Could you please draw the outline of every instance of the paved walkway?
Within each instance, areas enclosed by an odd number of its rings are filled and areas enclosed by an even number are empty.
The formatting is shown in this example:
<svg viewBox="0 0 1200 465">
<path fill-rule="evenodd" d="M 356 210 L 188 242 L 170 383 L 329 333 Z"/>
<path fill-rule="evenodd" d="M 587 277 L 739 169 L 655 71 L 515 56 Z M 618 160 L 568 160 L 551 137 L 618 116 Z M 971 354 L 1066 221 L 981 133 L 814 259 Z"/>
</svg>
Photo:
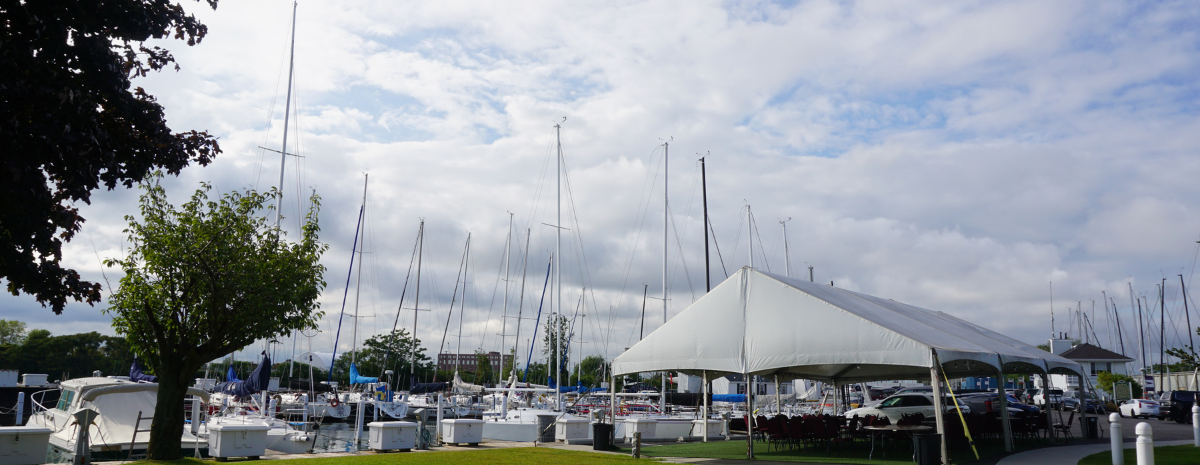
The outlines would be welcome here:
<svg viewBox="0 0 1200 465">
<path fill-rule="evenodd" d="M 1111 444 L 1105 443 L 1103 444 L 1092 444 L 1073 446 L 1067 446 L 1045 447 L 1011 455 L 1000 460 L 996 465 L 1075 465 L 1083 458 L 1093 454 L 1110 450 Z M 1192 440 L 1170 440 L 1166 441 L 1155 441 L 1154 446 L 1167 446 L 1193 444 Z M 1127 449 L 1136 447 L 1136 442 L 1123 442 L 1123 447 Z"/>
</svg>

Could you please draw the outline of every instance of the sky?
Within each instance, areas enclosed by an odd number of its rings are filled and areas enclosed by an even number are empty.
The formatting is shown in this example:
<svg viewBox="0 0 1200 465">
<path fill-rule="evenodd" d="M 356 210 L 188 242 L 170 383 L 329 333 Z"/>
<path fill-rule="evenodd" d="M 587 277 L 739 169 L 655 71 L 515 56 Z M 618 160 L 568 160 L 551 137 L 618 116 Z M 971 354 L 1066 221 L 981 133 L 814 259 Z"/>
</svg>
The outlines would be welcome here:
<svg viewBox="0 0 1200 465">
<path fill-rule="evenodd" d="M 708 1 L 433 2 L 308 0 L 295 9 L 294 91 L 286 151 L 302 156 L 285 162 L 283 224 L 294 236 L 301 201 L 314 191 L 321 196 L 321 240 L 328 244 L 321 331 L 296 343 L 300 350 L 331 351 L 340 314 L 357 315 L 344 317 L 339 352 L 394 325 L 412 330 L 412 284 L 400 305 L 420 222 L 426 227 L 417 333 L 429 353 L 485 350 L 507 352 L 514 347 L 516 315 L 521 311 L 520 357 L 523 361 L 559 225 L 562 232 L 562 309 L 577 322 L 584 355 L 616 356 L 639 339 L 644 291 L 647 334 L 705 293 L 700 157 L 705 159 L 713 286 L 752 259 L 757 268 L 814 280 L 951 314 L 1031 344 L 1043 344 L 1055 329 L 1080 338 L 1075 307 L 1088 316 L 1088 340 L 1132 355 L 1138 338 L 1130 288 L 1146 307 L 1159 307 L 1157 285 L 1165 280 L 1166 346 L 1187 344 L 1185 316 L 1179 274 L 1191 288 L 1200 237 L 1200 138 L 1200 26 L 1200 4 L 1193 2 L 1070 1 L 714 2 Z M 283 139 L 291 2 L 182 3 L 209 27 L 208 36 L 195 47 L 164 40 L 181 67 L 134 81 L 160 100 L 173 131 L 207 130 L 219 137 L 223 151 L 209 167 L 192 166 L 164 183 L 177 204 L 206 181 L 219 191 L 272 188 L 280 181 L 278 151 Z M 125 215 L 137 215 L 137 190 L 98 191 L 81 211 L 88 222 L 66 249 L 65 263 L 89 278 L 115 287 L 121 275 L 99 263 L 127 248 Z M 0 296 L 0 316 L 59 334 L 90 331 L 114 334 L 103 305 L 72 304 L 58 317 L 27 296 Z M 365 173 L 368 178 L 361 273 L 349 270 Z M 556 141 L 562 141 L 562 222 L 557 218 Z M 664 182 L 671 215 L 664 245 Z M 667 251 L 667 304 L 662 301 L 664 247 Z M 470 233 L 465 286 L 458 276 Z M 290 339 L 275 350 L 289 357 Z M 512 260 L 505 280 L 506 243 Z"/>
</svg>

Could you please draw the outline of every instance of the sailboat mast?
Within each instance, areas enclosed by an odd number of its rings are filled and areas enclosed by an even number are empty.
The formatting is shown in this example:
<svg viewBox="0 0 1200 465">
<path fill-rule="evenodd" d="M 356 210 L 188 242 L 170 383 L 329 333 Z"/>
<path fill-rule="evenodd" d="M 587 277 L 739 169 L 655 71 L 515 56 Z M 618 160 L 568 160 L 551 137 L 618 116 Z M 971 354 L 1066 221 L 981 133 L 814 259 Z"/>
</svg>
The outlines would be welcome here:
<svg viewBox="0 0 1200 465">
<path fill-rule="evenodd" d="M 1190 314 L 1185 284 L 1181 273 L 1179 276 L 1181 283 L 1181 288 L 1183 300 L 1184 302 L 1186 322 L 1188 330 L 1187 332 L 1189 336 L 1189 349 L 1192 353 L 1195 359 L 1196 354 L 1193 337 L 1192 335 L 1194 330 L 1190 329 L 1192 328 L 1190 321 Z"/>
<path fill-rule="evenodd" d="M 1125 355 L 1125 349 L 1123 341 L 1123 332 L 1121 326 L 1119 315 L 1116 304 L 1115 303 L 1115 299 L 1109 298 L 1110 302 L 1112 303 L 1113 311 L 1116 322 L 1119 342 L 1121 347 L 1122 355 Z"/>
<path fill-rule="evenodd" d="M 361 271 L 363 259 L 361 247 L 358 252 L 359 256 L 358 265 L 358 271 L 356 279 L 356 300 L 354 316 L 354 323 L 352 331 L 352 364 L 356 362 L 357 348 L 357 331 L 359 324 L 359 308 L 361 285 Z M 365 215 L 367 190 L 368 174 L 364 173 L 364 187 L 362 204 L 363 214 L 360 219 L 360 227 L 365 224 Z M 364 245 L 365 243 L 365 229 L 364 231 Z"/>
<path fill-rule="evenodd" d="M 705 259 L 706 281 L 706 292 L 711 290 L 710 264 L 709 253 L 709 222 L 707 204 L 706 174 L 705 171 L 705 156 L 700 159 L 702 175 L 702 191 L 704 231 L 705 243 Z"/>
<path fill-rule="evenodd" d="M 1165 338 L 1165 277 L 1159 287 L 1160 295 L 1159 294 L 1160 305 L 1160 362 L 1164 367 L 1165 372 L 1165 344 L 1164 346 Z"/>
<path fill-rule="evenodd" d="M 415 373 L 417 345 L 417 327 L 419 310 L 419 306 L 421 267 L 423 252 L 423 243 L 424 221 L 422 218 L 419 225 L 418 238 L 417 275 L 415 288 L 414 309 L 414 319 L 412 336 L 414 343 L 412 347 L 410 369 L 410 389 L 416 382 Z"/>
<path fill-rule="evenodd" d="M 1141 359 L 1143 366 L 1143 375 L 1145 374 L 1145 370 L 1147 366 L 1147 357 L 1143 321 L 1144 319 L 1142 306 L 1142 302 L 1139 298 L 1137 301 L 1138 315 L 1139 341 L 1140 341 L 1142 358 Z M 1131 283 L 1130 288 L 1132 293 Z"/>
<path fill-rule="evenodd" d="M 667 284 L 668 253 L 669 245 L 668 240 L 669 218 L 669 190 L 668 186 L 669 176 L 669 142 L 663 142 L 664 154 L 663 158 L 664 170 L 664 229 L 663 233 L 664 241 L 662 275 L 663 276 L 662 285 L 663 325 L 667 323 L 667 304 L 668 282 Z M 665 396 L 667 389 L 667 373 L 663 371 L 661 379 L 662 388 L 660 392 L 660 413 L 665 413 Z"/>
<path fill-rule="evenodd" d="M 749 259 L 750 267 L 753 268 L 754 266 L 753 256 L 752 237 L 752 217 L 750 205 L 747 205 L 747 232 Z"/>
<path fill-rule="evenodd" d="M 556 254 L 559 259 L 555 266 L 555 272 L 556 290 L 555 303 L 552 308 L 553 329 L 557 335 L 554 339 L 555 347 L 555 375 L 556 385 L 561 387 L 562 359 L 562 333 L 559 318 L 561 311 L 562 292 L 561 269 L 563 258 L 561 247 L 562 221 L 561 182 L 562 178 L 562 150 L 561 145 L 560 124 L 556 124 L 556 159 L 557 167 L 556 181 L 557 191 Z M 556 410 L 562 409 L 562 389 L 556 387 Z"/>
<path fill-rule="evenodd" d="M 509 296 L 509 286 L 511 258 L 511 245 L 512 233 L 513 215 L 510 211 L 510 225 L 509 225 L 504 256 L 505 256 L 505 282 L 503 310 L 501 340 L 500 347 L 503 352 L 505 345 L 504 339 L 507 335 L 506 330 L 508 316 L 507 311 Z M 503 353 L 501 351 L 500 362 L 501 367 L 498 371 L 501 378 L 503 375 Z"/>
<path fill-rule="evenodd" d="M 785 253 L 784 252 L 785 270 L 785 276 L 789 278 L 791 277 L 790 270 L 790 254 L 788 244 L 788 238 L 786 228 L 786 222 L 791 220 L 790 216 L 787 220 L 780 221 L 783 231 L 783 237 Z"/>
<path fill-rule="evenodd" d="M 456 356 L 456 373 L 457 375 L 459 363 L 462 354 L 461 343 L 463 316 L 465 312 L 465 297 L 467 285 L 467 275 L 469 268 L 469 252 L 470 246 L 471 234 L 469 231 L 464 253 L 463 268 L 462 274 L 463 278 L 462 294 L 462 298 L 460 302 L 460 321 L 458 329 Z"/>
<path fill-rule="evenodd" d="M 526 283 L 528 259 L 528 252 L 531 235 L 531 228 L 527 228 L 527 242 L 524 254 L 522 260 L 523 262 L 522 269 L 521 290 L 519 300 L 519 304 L 517 320 L 517 328 L 515 334 L 513 357 L 513 375 L 515 379 L 517 361 L 516 356 L 519 352 L 519 340 L 521 325 L 523 310 L 523 300 Z"/>
<path fill-rule="evenodd" d="M 283 132 L 283 138 L 281 154 L 281 160 L 279 185 L 279 190 L 277 198 L 276 212 L 277 216 L 275 224 L 276 229 L 279 229 L 282 216 L 282 206 L 284 175 L 284 169 L 287 153 L 286 148 L 289 123 L 294 67 L 294 58 L 295 28 L 297 4 L 294 0 L 290 50 L 289 53 L 289 72 L 286 101 L 285 104 L 285 118 Z"/>
</svg>

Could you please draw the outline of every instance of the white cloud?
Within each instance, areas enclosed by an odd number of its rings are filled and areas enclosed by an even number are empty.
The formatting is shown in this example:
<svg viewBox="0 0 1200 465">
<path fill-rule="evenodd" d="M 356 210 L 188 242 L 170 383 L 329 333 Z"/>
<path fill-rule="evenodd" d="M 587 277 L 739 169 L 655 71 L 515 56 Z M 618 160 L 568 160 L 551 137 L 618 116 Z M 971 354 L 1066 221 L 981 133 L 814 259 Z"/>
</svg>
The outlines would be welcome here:
<svg viewBox="0 0 1200 465">
<path fill-rule="evenodd" d="M 554 210 L 552 125 L 567 117 L 562 133 L 576 212 L 567 226 L 583 235 L 589 296 L 589 351 L 613 355 L 635 337 L 643 282 L 654 295 L 661 281 L 661 140 L 671 140 L 672 206 L 681 245 L 671 242 L 671 313 L 680 311 L 703 289 L 697 153 L 708 153 L 709 205 L 724 262 L 731 270 L 747 263 L 745 227 L 738 209 L 751 203 L 764 244 L 755 264 L 783 271 L 778 221 L 788 217 L 793 273 L 812 263 L 818 280 L 950 313 L 1035 344 L 1049 334 L 1050 280 L 1058 302 L 1088 301 L 1106 289 L 1124 295 L 1125 281 L 1144 294 L 1164 275 L 1190 265 L 1200 217 L 1196 207 L 1197 96 L 1196 6 L 1189 3 L 1041 2 L 852 3 L 809 1 L 796 4 L 645 1 L 480 4 L 476 2 L 308 2 L 299 6 L 296 52 L 300 136 L 288 146 L 305 154 L 284 183 L 289 200 L 313 187 L 323 196 L 322 238 L 330 243 L 324 310 L 336 314 L 341 305 L 364 172 L 371 173 L 367 303 L 378 317 L 362 321 L 367 334 L 390 328 L 420 217 L 427 219 L 426 260 L 421 301 L 437 310 L 423 315 L 419 334 L 428 346 L 440 342 L 465 235 L 472 231 L 473 264 L 463 335 L 473 348 L 499 331 L 499 302 L 493 300 L 510 212 L 515 213 L 518 246 L 532 230 L 524 311 L 537 301 L 553 239 Z M 174 129 L 206 128 L 220 136 L 224 152 L 210 168 L 191 168 L 167 185 L 178 199 L 204 179 L 223 189 L 272 186 L 278 175 L 278 157 L 256 147 L 280 145 L 290 2 L 224 3 L 215 13 L 192 7 L 210 27 L 210 35 L 196 48 L 169 43 L 184 71 L 163 73 L 138 82 L 162 100 Z M 68 262 L 99 280 L 96 257 L 119 253 L 124 215 L 135 213 L 136 191 L 97 192 L 82 235 L 68 247 Z M 22 296 L 4 300 L 0 316 L 28 318 L 33 327 L 111 332 L 97 310 L 72 305 L 68 317 L 52 317 Z M 566 253 L 564 306 L 579 299 L 580 256 L 573 241 Z M 325 333 L 313 343 L 328 348 Z"/>
</svg>

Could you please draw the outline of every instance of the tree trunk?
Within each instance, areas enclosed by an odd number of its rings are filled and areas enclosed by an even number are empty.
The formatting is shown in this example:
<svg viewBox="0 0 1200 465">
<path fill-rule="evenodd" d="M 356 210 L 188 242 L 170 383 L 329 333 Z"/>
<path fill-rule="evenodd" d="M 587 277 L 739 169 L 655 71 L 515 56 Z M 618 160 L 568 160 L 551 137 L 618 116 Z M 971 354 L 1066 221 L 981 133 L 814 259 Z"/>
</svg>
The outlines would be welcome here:
<svg viewBox="0 0 1200 465">
<path fill-rule="evenodd" d="M 185 421 L 184 414 L 184 400 L 186 396 L 188 385 L 187 381 L 180 381 L 180 376 L 184 370 L 169 370 L 159 371 L 159 384 L 157 396 L 157 401 L 150 433 L 150 440 L 146 456 L 150 460 L 176 460 L 182 458 L 181 441 Z"/>
</svg>

